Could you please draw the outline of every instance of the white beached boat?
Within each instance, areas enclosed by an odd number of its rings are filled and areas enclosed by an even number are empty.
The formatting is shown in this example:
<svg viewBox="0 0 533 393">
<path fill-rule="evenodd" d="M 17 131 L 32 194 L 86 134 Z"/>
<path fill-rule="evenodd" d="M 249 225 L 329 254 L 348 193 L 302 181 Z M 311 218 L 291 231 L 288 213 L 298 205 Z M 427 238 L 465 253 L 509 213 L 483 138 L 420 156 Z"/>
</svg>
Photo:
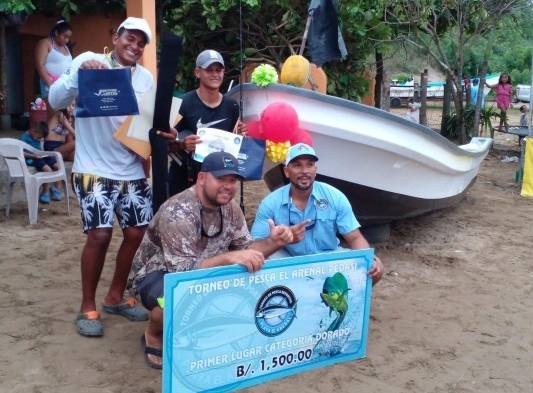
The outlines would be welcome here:
<svg viewBox="0 0 533 393">
<path fill-rule="evenodd" d="M 317 178 L 340 189 L 347 195 L 358 218 L 365 225 L 387 223 L 393 220 L 414 216 L 433 210 L 450 206 L 460 201 L 466 191 L 474 182 L 481 162 L 487 154 L 492 142 L 491 138 L 475 138 L 467 145 L 457 146 L 431 129 L 385 111 L 343 99 L 281 84 L 260 88 L 253 84 L 244 84 L 242 88 L 244 121 L 258 120 L 262 111 L 271 103 L 282 102 L 290 104 L 298 114 L 301 128 L 310 132 L 319 157 Z M 275 189 L 286 182 L 280 165 L 265 164 L 264 178 L 270 189 Z M 227 94 L 238 101 L 240 89 L 236 87 Z"/>
</svg>

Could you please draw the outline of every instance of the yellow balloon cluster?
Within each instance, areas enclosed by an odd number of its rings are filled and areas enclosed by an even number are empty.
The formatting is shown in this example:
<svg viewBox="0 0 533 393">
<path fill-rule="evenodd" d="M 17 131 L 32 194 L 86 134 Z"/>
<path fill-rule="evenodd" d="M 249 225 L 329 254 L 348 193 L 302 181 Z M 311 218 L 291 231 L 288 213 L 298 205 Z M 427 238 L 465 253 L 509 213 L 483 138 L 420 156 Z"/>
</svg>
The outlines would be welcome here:
<svg viewBox="0 0 533 393">
<path fill-rule="evenodd" d="M 291 145 L 289 141 L 276 143 L 270 140 L 266 140 L 266 145 L 265 152 L 266 150 L 266 155 L 272 162 L 276 163 L 280 163 L 285 161 L 288 150 Z"/>
</svg>

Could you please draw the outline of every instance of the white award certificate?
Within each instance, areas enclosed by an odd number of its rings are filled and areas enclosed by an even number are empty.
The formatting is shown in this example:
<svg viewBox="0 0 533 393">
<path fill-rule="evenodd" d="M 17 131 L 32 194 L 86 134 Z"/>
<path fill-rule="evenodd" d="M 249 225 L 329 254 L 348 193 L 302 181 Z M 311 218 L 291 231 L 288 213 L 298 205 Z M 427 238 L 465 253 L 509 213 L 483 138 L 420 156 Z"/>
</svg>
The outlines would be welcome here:
<svg viewBox="0 0 533 393">
<path fill-rule="evenodd" d="M 199 128 L 197 134 L 201 139 L 201 143 L 197 144 L 193 158 L 198 162 L 202 162 L 208 154 L 215 152 L 222 151 L 232 154 L 237 159 L 242 142 L 243 136 L 230 132 L 213 128 Z"/>
</svg>

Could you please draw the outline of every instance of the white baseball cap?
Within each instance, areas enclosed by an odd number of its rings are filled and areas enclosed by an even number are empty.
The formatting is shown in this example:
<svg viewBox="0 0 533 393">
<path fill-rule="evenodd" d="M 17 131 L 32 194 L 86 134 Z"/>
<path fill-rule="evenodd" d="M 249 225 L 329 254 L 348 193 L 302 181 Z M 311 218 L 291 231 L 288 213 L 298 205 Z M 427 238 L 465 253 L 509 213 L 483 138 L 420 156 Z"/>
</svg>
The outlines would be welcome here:
<svg viewBox="0 0 533 393">
<path fill-rule="evenodd" d="M 151 30 L 146 20 L 141 18 L 129 17 L 123 21 L 118 28 L 117 32 L 118 31 L 123 28 L 127 30 L 138 30 L 144 33 L 146 40 L 147 45 L 151 41 L 152 35 Z"/>
</svg>

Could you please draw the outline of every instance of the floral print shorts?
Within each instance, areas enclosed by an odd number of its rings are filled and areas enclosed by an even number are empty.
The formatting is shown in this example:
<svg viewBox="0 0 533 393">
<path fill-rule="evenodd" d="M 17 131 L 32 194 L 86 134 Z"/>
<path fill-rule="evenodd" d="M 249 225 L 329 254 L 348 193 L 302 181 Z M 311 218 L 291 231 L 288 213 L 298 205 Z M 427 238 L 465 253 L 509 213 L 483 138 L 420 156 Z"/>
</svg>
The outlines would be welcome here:
<svg viewBox="0 0 533 393">
<path fill-rule="evenodd" d="M 112 228 L 116 214 L 122 229 L 131 226 L 143 226 L 148 224 L 153 216 L 152 203 L 152 193 L 146 179 L 132 180 L 114 180 L 85 173 L 72 173 L 72 185 L 80 206 L 83 229 L 86 233 L 89 229 L 104 228 Z"/>
</svg>

